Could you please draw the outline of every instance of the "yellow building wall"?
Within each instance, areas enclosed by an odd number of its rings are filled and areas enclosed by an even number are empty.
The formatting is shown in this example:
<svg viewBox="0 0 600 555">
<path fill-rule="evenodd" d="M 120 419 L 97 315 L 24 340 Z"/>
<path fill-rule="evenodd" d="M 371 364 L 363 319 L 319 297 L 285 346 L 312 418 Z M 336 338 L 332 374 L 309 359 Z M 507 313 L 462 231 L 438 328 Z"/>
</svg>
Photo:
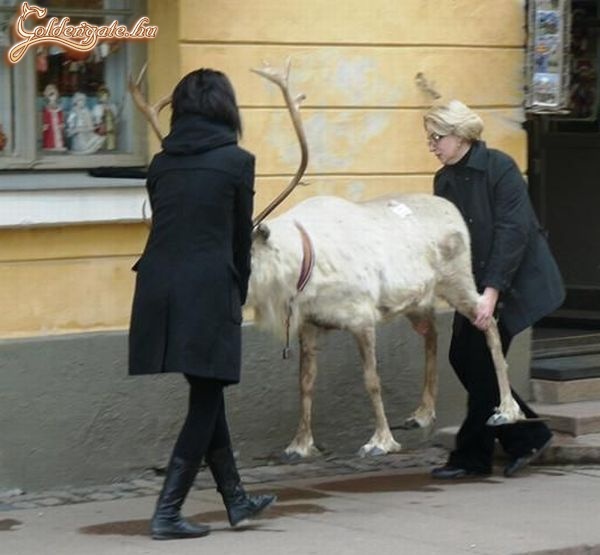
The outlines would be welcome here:
<svg viewBox="0 0 600 555">
<path fill-rule="evenodd" d="M 311 154 L 306 179 L 311 185 L 298 188 L 279 211 L 306 197 L 319 194 L 337 194 L 357 201 L 393 192 L 429 192 L 438 161 L 427 151 L 421 117 L 432 99 L 417 86 L 416 77 L 420 72 L 445 101 L 457 97 L 476 109 L 485 121 L 484 139 L 491 145 L 509 152 L 524 170 L 527 140 L 521 128 L 522 81 L 525 8 L 523 0 L 345 0 L 261 1 L 231 0 L 150 0 L 148 16 L 159 28 L 158 38 L 149 42 L 149 97 L 154 101 L 169 92 L 180 76 L 199 67 L 213 67 L 227 72 L 236 89 L 244 123 L 243 145 L 257 155 L 256 206 L 257 212 L 282 189 L 295 171 L 299 158 L 297 142 L 277 88 L 248 70 L 267 60 L 280 67 L 287 56 L 292 56 L 291 89 L 307 96 L 301 108 Z M 105 225 L 0 231 L 0 280 L 0 300 L 5 308 L 0 324 L 0 338 L 126 328 L 128 323 L 134 275 L 129 269 L 144 245 L 147 229 L 141 225 Z M 158 141 L 150 137 L 150 155 L 158 149 Z M 168 129 L 168 112 L 161 116 L 162 129 Z"/>
<path fill-rule="evenodd" d="M 23 230 L 1 230 L 0 235 L 0 284 L 0 304 L 3 308 L 0 320 L 0 337 L 17 337 L 98 330 L 119 329 L 127 327 L 134 275 L 130 269 L 144 244 L 148 228 L 144 225 L 72 226 Z"/>
<path fill-rule="evenodd" d="M 299 158 L 298 146 L 278 89 L 249 70 L 266 60 L 280 68 L 288 55 L 293 59 L 290 82 L 293 92 L 307 95 L 301 107 L 311 155 L 306 177 L 311 185 L 296 191 L 279 211 L 308 196 L 316 194 L 340 194 L 358 201 L 389 192 L 430 191 L 432 176 L 439 164 L 426 148 L 421 116 L 433 100 L 417 86 L 416 77 L 421 73 L 445 101 L 457 97 L 478 110 L 487 126 L 483 137 L 493 146 L 509 152 L 524 169 L 526 156 L 526 137 L 519 124 L 523 120 L 522 103 L 525 7 L 521 0 L 468 0 L 353 0 L 288 2 L 279 0 L 253 2 L 222 0 L 213 9 L 210 1 L 180 0 L 181 58 L 182 75 L 200 66 L 220 68 L 231 77 L 242 109 L 245 128 L 244 145 L 257 155 L 257 205 L 259 209 L 280 191 L 294 172 Z"/>
</svg>

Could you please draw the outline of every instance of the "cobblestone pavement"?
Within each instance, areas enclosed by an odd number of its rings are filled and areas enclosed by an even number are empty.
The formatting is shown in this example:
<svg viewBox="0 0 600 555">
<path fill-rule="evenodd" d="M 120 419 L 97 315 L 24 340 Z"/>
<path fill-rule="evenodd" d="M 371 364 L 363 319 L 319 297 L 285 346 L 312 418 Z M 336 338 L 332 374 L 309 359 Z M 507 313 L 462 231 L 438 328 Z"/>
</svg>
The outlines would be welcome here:
<svg viewBox="0 0 600 555">
<path fill-rule="evenodd" d="M 275 481 L 310 478 L 405 468 L 440 465 L 446 460 L 446 449 L 434 447 L 415 450 L 404 450 L 399 454 L 390 454 L 378 457 L 370 457 L 326 455 L 288 464 L 274 461 L 262 466 L 239 468 L 243 483 L 247 486 Z M 0 511 L 43 508 L 54 506 L 156 495 L 162 486 L 163 476 L 157 471 L 148 471 L 137 478 L 129 481 L 86 487 L 65 487 L 58 490 L 39 492 L 23 492 L 16 490 L 0 493 Z M 201 470 L 195 483 L 194 489 L 201 490 L 215 488 L 214 483 L 209 473 Z"/>
</svg>

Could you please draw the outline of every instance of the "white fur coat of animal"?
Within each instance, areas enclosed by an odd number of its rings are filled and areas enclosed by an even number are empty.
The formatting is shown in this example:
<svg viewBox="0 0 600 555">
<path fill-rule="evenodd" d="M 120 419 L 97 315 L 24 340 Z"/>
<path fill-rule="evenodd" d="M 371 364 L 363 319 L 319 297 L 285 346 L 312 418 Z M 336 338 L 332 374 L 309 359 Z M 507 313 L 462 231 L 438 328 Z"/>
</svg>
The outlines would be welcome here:
<svg viewBox="0 0 600 555">
<path fill-rule="evenodd" d="M 324 329 L 346 329 L 354 335 L 361 355 L 366 387 L 371 398 L 376 420 L 376 429 L 370 440 L 360 449 L 362 454 L 381 454 L 400 450 L 400 446 L 393 437 L 384 410 L 375 356 L 375 328 L 378 322 L 404 314 L 414 323 L 427 322 L 425 337 L 425 382 L 420 405 L 405 422 L 410 427 L 431 425 L 435 419 L 435 402 L 437 394 L 436 352 L 437 336 L 434 320 L 434 303 L 437 296 L 442 298 L 464 315 L 473 318 L 479 298 L 471 271 L 470 237 L 462 216 L 453 204 L 444 199 L 429 195 L 415 194 L 382 198 L 362 203 L 356 203 L 337 197 L 322 196 L 312 197 L 259 227 L 254 235 L 252 249 L 252 270 L 249 286 L 248 304 L 254 307 L 257 324 L 280 336 L 298 334 L 300 341 L 300 381 L 302 413 L 295 438 L 285 451 L 288 456 L 303 457 L 315 452 L 311 426 L 311 409 L 316 370 L 316 344 L 319 332 Z M 486 334 L 496 367 L 502 400 L 492 423 L 498 424 L 514 421 L 523 417 L 511 394 L 495 321 Z M 304 288 L 298 291 L 297 284 L 306 260 L 299 226 L 305 231 L 312 244 L 314 268 Z"/>
<path fill-rule="evenodd" d="M 296 332 L 300 322 L 307 320 L 322 327 L 350 329 L 371 325 L 404 312 L 419 313 L 432 307 L 436 295 L 445 297 L 444 286 L 457 267 L 471 269 L 469 235 L 460 213 L 446 200 L 428 195 L 415 194 L 381 199 L 358 204 L 338 197 L 319 196 L 308 199 L 277 218 L 268 222 L 269 237 L 266 241 L 258 235 L 253 242 L 252 265 L 248 303 L 256 308 L 257 323 L 278 334 L 283 334 L 289 301 L 294 298 L 291 331 Z M 315 255 L 314 271 L 304 290 L 296 296 L 296 286 L 302 263 L 301 236 L 294 222 L 303 226 L 313 243 Z"/>
</svg>

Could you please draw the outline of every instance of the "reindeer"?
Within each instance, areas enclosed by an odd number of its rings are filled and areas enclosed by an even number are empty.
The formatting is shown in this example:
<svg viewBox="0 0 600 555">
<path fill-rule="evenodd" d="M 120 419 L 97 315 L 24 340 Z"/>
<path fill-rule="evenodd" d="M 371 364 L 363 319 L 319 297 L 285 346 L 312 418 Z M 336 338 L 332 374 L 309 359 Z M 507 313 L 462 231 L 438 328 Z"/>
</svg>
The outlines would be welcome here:
<svg viewBox="0 0 600 555">
<path fill-rule="evenodd" d="M 470 236 L 461 215 L 452 203 L 441 198 L 422 194 L 397 195 L 359 203 L 332 196 L 317 196 L 301 202 L 283 214 L 264 223 L 265 219 L 300 183 L 308 162 L 308 147 L 299 111 L 303 95 L 292 98 L 289 88 L 290 60 L 280 73 L 269 66 L 251 70 L 276 84 L 282 91 L 301 149 L 301 160 L 295 175 L 285 190 L 255 218 L 252 249 L 252 267 L 247 304 L 254 308 L 256 324 L 286 338 L 285 357 L 289 349 L 290 336 L 298 335 L 300 348 L 299 373 L 301 404 L 301 417 L 295 437 L 284 452 L 289 459 L 317 454 L 311 427 L 312 400 L 317 369 L 317 346 L 319 335 L 327 329 L 347 329 L 356 339 L 362 363 L 365 384 L 372 403 L 376 422 L 375 432 L 359 452 L 363 455 L 376 455 L 399 451 L 401 447 L 393 436 L 385 414 L 377 368 L 375 330 L 378 323 L 404 314 L 416 328 L 424 329 L 425 359 L 424 382 L 420 405 L 405 421 L 405 427 L 427 427 L 434 423 L 437 392 L 435 299 L 442 298 L 463 315 L 473 319 L 479 298 L 471 271 Z M 496 369 L 501 403 L 487 423 L 499 426 L 525 418 L 511 393 L 497 327 L 494 320 L 485 334 Z M 136 104 L 149 120 L 156 134 L 161 138 L 157 115 L 170 102 L 167 96 L 151 107 L 144 99 L 139 87 L 145 67 L 136 82 L 130 79 L 130 90 Z"/>
</svg>

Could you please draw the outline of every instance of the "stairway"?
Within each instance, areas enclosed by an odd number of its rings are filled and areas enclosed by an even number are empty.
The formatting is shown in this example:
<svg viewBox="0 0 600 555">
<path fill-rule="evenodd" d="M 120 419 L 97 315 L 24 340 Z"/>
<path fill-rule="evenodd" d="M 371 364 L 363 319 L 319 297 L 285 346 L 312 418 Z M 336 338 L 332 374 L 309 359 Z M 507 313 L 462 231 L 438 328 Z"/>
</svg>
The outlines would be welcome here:
<svg viewBox="0 0 600 555">
<path fill-rule="evenodd" d="M 552 447 L 544 457 L 544 462 L 567 463 L 600 462 L 600 333 L 588 331 L 584 333 L 574 333 L 552 336 L 550 333 L 534 339 L 532 345 L 531 379 L 533 400 L 531 406 L 541 417 L 547 419 L 548 425 L 555 433 L 555 440 Z"/>
<path fill-rule="evenodd" d="M 555 434 L 550 447 L 536 463 L 562 465 L 567 464 L 600 463 L 600 333 L 587 330 L 581 332 L 565 330 L 534 330 L 532 346 L 531 380 L 533 401 L 528 403 L 548 424 Z M 458 427 L 454 426 L 438 429 L 433 438 L 433 444 L 442 446 L 449 450 L 453 448 Z M 498 445 L 497 458 L 504 460 L 506 456 Z"/>
</svg>

